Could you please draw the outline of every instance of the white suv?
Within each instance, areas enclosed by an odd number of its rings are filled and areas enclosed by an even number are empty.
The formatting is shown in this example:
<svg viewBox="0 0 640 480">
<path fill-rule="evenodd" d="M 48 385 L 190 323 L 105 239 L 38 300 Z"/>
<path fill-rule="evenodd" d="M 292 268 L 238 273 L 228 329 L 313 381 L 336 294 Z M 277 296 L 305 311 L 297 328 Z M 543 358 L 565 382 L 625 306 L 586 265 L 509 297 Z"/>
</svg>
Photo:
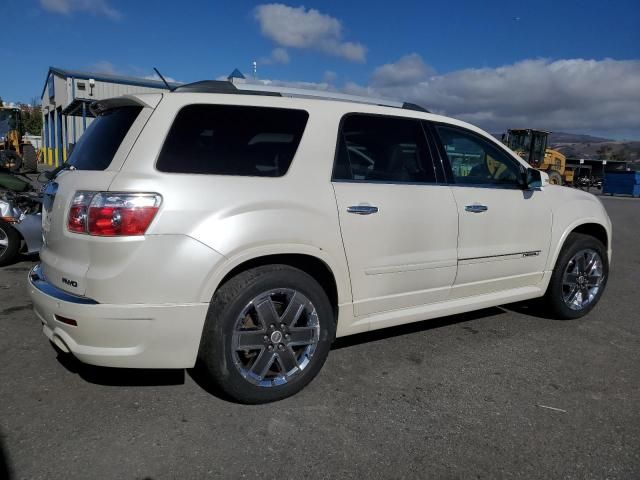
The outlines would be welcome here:
<svg viewBox="0 0 640 480">
<path fill-rule="evenodd" d="M 414 105 L 306 91 L 210 81 L 181 86 L 171 93 L 132 95 L 98 102 L 91 107 L 97 118 L 83 136 L 67 164 L 46 187 L 41 262 L 30 274 L 30 294 L 45 335 L 61 349 L 93 365 L 146 368 L 191 368 L 199 361 L 214 383 L 238 402 L 257 403 L 280 399 L 299 391 L 319 372 L 336 337 L 538 297 L 558 319 L 583 317 L 599 300 L 606 284 L 611 253 L 611 223 L 598 198 L 574 189 L 549 185 L 547 175 L 535 170 L 485 132 L 464 122 L 428 113 Z"/>
</svg>

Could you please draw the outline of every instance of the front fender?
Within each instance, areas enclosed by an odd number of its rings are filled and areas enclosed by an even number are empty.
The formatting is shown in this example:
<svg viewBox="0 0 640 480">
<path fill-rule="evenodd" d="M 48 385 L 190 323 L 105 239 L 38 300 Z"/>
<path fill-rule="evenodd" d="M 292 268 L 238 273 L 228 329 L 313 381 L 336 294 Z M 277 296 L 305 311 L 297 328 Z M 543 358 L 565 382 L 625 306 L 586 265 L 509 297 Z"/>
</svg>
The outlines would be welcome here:
<svg viewBox="0 0 640 480">
<path fill-rule="evenodd" d="M 569 234 L 582 225 L 593 224 L 603 227 L 607 235 L 607 245 L 609 262 L 612 254 L 611 245 L 612 231 L 611 222 L 601 202 L 594 196 L 585 192 L 571 191 L 572 195 L 564 195 L 562 197 L 553 199 L 553 221 L 550 253 L 546 267 L 547 272 L 553 270 L 561 250 Z M 555 188 L 569 190 L 565 187 L 550 187 Z M 580 195 L 573 195 L 574 192 Z"/>
</svg>

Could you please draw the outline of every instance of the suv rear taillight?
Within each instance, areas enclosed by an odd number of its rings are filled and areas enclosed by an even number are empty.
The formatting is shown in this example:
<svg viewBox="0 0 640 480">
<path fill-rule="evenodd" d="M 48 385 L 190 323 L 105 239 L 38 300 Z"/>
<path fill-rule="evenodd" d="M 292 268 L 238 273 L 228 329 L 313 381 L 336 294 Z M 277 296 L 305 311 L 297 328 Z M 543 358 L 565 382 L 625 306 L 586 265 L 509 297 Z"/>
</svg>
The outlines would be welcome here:
<svg viewBox="0 0 640 480">
<path fill-rule="evenodd" d="M 74 197 L 69 210 L 67 227 L 69 231 L 97 236 L 129 236 L 144 235 L 156 214 L 162 201 L 161 195 L 153 193 L 121 193 L 77 191 Z"/>
</svg>

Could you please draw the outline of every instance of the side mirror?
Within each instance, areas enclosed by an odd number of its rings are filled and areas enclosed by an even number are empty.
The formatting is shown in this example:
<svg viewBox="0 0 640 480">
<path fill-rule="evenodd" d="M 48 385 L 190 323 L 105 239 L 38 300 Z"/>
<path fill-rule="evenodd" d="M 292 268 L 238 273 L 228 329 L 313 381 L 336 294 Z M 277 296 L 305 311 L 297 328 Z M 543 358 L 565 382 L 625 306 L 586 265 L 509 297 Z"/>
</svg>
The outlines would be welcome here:
<svg viewBox="0 0 640 480">
<path fill-rule="evenodd" d="M 525 188 L 530 190 L 542 188 L 545 184 L 543 175 L 547 175 L 539 170 L 531 168 L 528 168 L 523 176 L 524 184 Z M 547 178 L 547 184 L 548 182 L 548 176 Z"/>
</svg>

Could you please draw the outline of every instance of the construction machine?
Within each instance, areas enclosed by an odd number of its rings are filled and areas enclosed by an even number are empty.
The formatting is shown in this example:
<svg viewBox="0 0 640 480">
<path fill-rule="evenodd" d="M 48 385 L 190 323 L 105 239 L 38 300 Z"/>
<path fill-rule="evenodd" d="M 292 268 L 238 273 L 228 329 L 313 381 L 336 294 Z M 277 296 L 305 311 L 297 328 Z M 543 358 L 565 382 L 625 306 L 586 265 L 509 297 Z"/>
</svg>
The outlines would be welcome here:
<svg viewBox="0 0 640 480">
<path fill-rule="evenodd" d="M 548 135 L 552 132 L 532 129 L 509 129 L 502 137 L 503 143 L 526 161 L 534 168 L 544 171 L 549 175 L 549 182 L 553 184 L 572 184 L 574 180 L 574 173 L 572 169 L 567 167 L 567 160 L 565 156 L 558 151 L 547 147 Z"/>
<path fill-rule="evenodd" d="M 13 171 L 36 171 L 37 167 L 37 153 L 33 145 L 29 142 L 23 139 L 24 131 L 24 124 L 22 120 L 22 113 L 19 108 L 8 107 L 0 107 L 0 169 L 5 169 Z"/>
</svg>

